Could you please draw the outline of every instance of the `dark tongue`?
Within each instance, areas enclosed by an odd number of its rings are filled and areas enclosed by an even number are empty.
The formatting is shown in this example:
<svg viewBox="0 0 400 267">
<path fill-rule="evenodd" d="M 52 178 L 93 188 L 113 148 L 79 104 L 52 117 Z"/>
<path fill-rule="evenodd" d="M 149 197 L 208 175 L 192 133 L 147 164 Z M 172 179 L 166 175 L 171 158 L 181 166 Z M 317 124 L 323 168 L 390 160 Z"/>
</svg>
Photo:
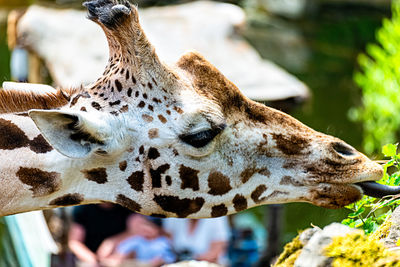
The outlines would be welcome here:
<svg viewBox="0 0 400 267">
<path fill-rule="evenodd" d="M 392 186 L 384 185 L 371 181 L 366 181 L 368 182 L 363 182 L 357 183 L 355 184 L 361 187 L 365 195 L 366 195 L 377 198 L 381 198 L 388 195 L 393 195 L 400 194 L 400 186 Z"/>
</svg>

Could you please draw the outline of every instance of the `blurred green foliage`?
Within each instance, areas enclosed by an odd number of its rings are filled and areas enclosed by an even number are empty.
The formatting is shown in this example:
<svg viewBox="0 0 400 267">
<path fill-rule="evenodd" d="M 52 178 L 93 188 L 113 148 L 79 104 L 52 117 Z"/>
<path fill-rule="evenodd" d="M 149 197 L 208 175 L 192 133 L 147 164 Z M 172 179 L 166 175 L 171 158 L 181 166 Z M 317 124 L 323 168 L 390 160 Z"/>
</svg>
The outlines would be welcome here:
<svg viewBox="0 0 400 267">
<path fill-rule="evenodd" d="M 6 39 L 6 26 L 5 21 L 3 22 L 0 21 L 0 87 L 3 81 L 11 80 L 10 79 L 10 66 L 9 68 L 10 55 L 7 44 Z"/>
<path fill-rule="evenodd" d="M 357 202 L 351 204 L 345 207 L 352 211 L 347 218 L 342 221 L 342 223 L 351 227 L 363 229 L 367 235 L 375 231 L 385 220 L 400 203 L 399 195 L 385 197 L 381 199 L 378 199 L 364 195 L 362 199 Z M 382 147 L 382 152 L 386 157 L 390 157 L 390 159 L 384 166 L 384 174 L 382 179 L 378 183 L 394 186 L 398 186 L 400 183 L 400 154 L 397 154 L 397 145 L 389 144 Z M 388 168 L 393 168 L 396 170 L 390 174 L 388 172 Z"/>
<path fill-rule="evenodd" d="M 350 110 L 349 114 L 350 118 L 363 123 L 364 132 L 363 145 L 365 152 L 370 153 L 377 153 L 382 145 L 394 142 L 398 139 L 400 131 L 400 99 L 399 95 L 400 91 L 400 1 L 397 0 L 392 2 L 392 19 L 383 19 L 383 25 L 376 33 L 377 44 L 369 44 L 366 49 L 366 54 L 360 54 L 358 60 L 360 65 L 361 71 L 355 74 L 354 79 L 357 84 L 362 90 L 362 106 Z"/>
</svg>

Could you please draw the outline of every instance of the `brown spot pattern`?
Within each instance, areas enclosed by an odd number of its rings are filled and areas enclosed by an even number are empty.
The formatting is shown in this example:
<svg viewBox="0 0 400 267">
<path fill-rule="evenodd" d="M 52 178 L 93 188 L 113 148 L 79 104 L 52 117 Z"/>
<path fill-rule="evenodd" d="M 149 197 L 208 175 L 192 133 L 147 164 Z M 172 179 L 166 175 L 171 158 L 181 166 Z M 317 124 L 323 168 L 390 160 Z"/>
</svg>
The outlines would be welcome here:
<svg viewBox="0 0 400 267">
<path fill-rule="evenodd" d="M 302 154 L 303 150 L 304 150 L 309 147 L 309 140 L 302 137 L 298 135 L 293 135 L 287 136 L 280 134 L 272 134 L 272 136 L 276 143 L 278 149 L 282 151 L 284 154 L 289 155 L 297 155 Z"/>
<path fill-rule="evenodd" d="M 183 114 L 183 110 L 179 107 L 175 106 L 173 108 L 177 113 L 182 114 Z"/>
<path fill-rule="evenodd" d="M 49 172 L 41 170 L 36 168 L 32 168 L 20 167 L 16 174 L 20 181 L 25 184 L 31 186 L 30 190 L 33 192 L 33 196 L 38 197 L 45 196 L 55 192 L 60 189 L 62 183 L 61 178 L 61 174 L 56 172 Z"/>
<path fill-rule="evenodd" d="M 78 193 L 74 193 L 72 194 L 70 193 L 54 199 L 49 203 L 50 205 L 59 206 L 66 206 L 77 205 L 81 203 L 84 199 L 83 195 Z"/>
<path fill-rule="evenodd" d="M 150 139 L 153 139 L 159 137 L 158 129 L 157 128 L 153 128 L 149 130 L 148 135 Z"/>
<path fill-rule="evenodd" d="M 144 148 L 145 147 L 141 146 L 139 148 L 139 154 L 143 154 L 144 152 Z"/>
<path fill-rule="evenodd" d="M 164 211 L 175 213 L 178 217 L 183 218 L 187 217 L 191 214 L 198 212 L 204 204 L 205 200 L 201 197 L 197 197 L 193 199 L 185 198 L 181 199 L 177 196 L 173 196 L 155 195 L 154 200 Z"/>
<path fill-rule="evenodd" d="M 209 174 L 208 181 L 208 185 L 210 189 L 207 193 L 214 195 L 222 195 L 230 191 L 232 188 L 230 184 L 229 178 L 224 175 L 220 172 L 216 171 L 214 171 Z"/>
<path fill-rule="evenodd" d="M 293 177 L 289 176 L 284 176 L 280 182 L 281 185 L 289 185 L 300 186 L 304 186 L 304 184 L 299 181 L 296 181 Z"/>
<path fill-rule="evenodd" d="M 181 189 L 190 188 L 194 191 L 200 190 L 199 189 L 199 182 L 198 175 L 199 171 L 183 165 L 181 165 L 179 169 L 179 173 L 181 181 L 182 181 L 181 185 Z"/>
<path fill-rule="evenodd" d="M 141 205 L 133 200 L 129 198 L 122 194 L 119 194 L 116 199 L 116 203 L 131 210 L 136 212 L 140 212 L 141 208 Z"/>
<path fill-rule="evenodd" d="M 128 112 L 129 110 L 129 106 L 127 105 L 125 105 L 121 107 L 119 111 L 122 113 Z"/>
<path fill-rule="evenodd" d="M 266 134 L 262 134 L 264 140 L 259 143 L 257 147 L 259 149 L 263 151 L 267 149 L 268 147 L 268 136 Z"/>
<path fill-rule="evenodd" d="M 233 204 L 236 211 L 239 212 L 243 210 L 247 209 L 247 201 L 245 197 L 239 194 L 235 195 L 235 196 L 233 200 Z"/>
<path fill-rule="evenodd" d="M 0 149 L 8 150 L 17 149 L 15 148 L 25 147 L 29 144 L 29 140 L 28 138 L 22 130 L 16 125 L 10 121 L 2 119 L 0 119 Z"/>
<path fill-rule="evenodd" d="M 163 102 L 159 99 L 154 97 L 153 99 L 152 97 L 152 101 L 156 103 L 160 103 Z"/>
<path fill-rule="evenodd" d="M 131 97 L 132 93 L 132 88 L 129 88 L 127 91 L 127 96 L 130 97 Z"/>
<path fill-rule="evenodd" d="M 115 100 L 117 101 L 109 102 L 110 107 L 111 106 L 118 105 L 122 102 L 119 100 Z"/>
<path fill-rule="evenodd" d="M 33 139 L 29 144 L 29 148 L 36 153 L 45 153 L 49 152 L 53 150 L 52 145 L 51 147 L 47 141 L 46 141 L 42 135 L 39 135 Z"/>
<path fill-rule="evenodd" d="M 251 197 L 254 202 L 258 204 L 259 203 L 264 200 L 259 198 L 267 189 L 266 185 L 260 185 L 251 193 Z"/>
<path fill-rule="evenodd" d="M 226 215 L 228 211 L 227 207 L 223 204 L 219 204 L 221 205 L 217 205 L 212 207 L 211 216 L 214 217 L 219 217 L 224 216 Z"/>
<path fill-rule="evenodd" d="M 268 169 L 266 168 L 261 168 L 252 167 L 245 169 L 240 175 L 242 183 L 246 183 L 255 173 L 259 173 L 262 175 L 266 176 L 270 176 L 270 173 Z"/>
<path fill-rule="evenodd" d="M 158 114 L 158 119 L 163 123 L 165 124 L 167 121 L 167 120 L 164 116 L 160 114 L 159 116 Z"/>
<path fill-rule="evenodd" d="M 155 188 L 160 188 L 161 186 L 161 175 L 170 168 L 170 165 L 168 164 L 164 164 L 155 169 L 150 169 L 150 174 L 152 181 L 152 187 Z"/>
<path fill-rule="evenodd" d="M 130 184 L 131 188 L 135 190 L 136 191 L 143 191 L 144 177 L 144 172 L 142 171 L 135 171 L 137 172 L 133 172 L 127 179 L 127 182 Z"/>
<path fill-rule="evenodd" d="M 172 182 L 172 180 L 171 176 L 168 175 L 165 177 L 167 185 L 170 186 L 171 186 Z"/>
<path fill-rule="evenodd" d="M 101 108 L 101 105 L 98 103 L 94 101 L 91 103 L 91 105 L 92 107 L 98 110 L 102 109 Z"/>
<path fill-rule="evenodd" d="M 96 168 L 89 170 L 83 170 L 81 171 L 84 175 L 85 178 L 91 181 L 93 181 L 99 184 L 103 184 L 107 182 L 107 175 L 106 168 L 100 167 L 101 168 Z"/>
<path fill-rule="evenodd" d="M 127 167 L 127 161 L 123 161 L 119 163 L 119 168 L 121 171 L 125 171 Z"/>
<path fill-rule="evenodd" d="M 122 84 L 120 83 L 118 79 L 115 80 L 115 85 L 119 93 L 120 92 L 122 91 Z"/>
<path fill-rule="evenodd" d="M 156 148 L 150 147 L 149 151 L 148 152 L 148 158 L 151 159 L 157 159 L 160 155 L 160 154 Z"/>
<path fill-rule="evenodd" d="M 23 131 L 17 126 L 8 120 L 0 119 L 0 136 L 2 137 L 0 140 L 0 149 L 9 150 L 28 146 L 33 152 L 38 153 L 44 153 L 54 150 L 40 134 L 31 141 L 30 141 Z"/>
<path fill-rule="evenodd" d="M 344 206 L 354 202 L 358 200 L 362 197 L 359 190 L 355 187 L 350 185 L 342 185 L 338 184 L 333 186 L 326 186 L 315 188 L 310 190 L 310 194 L 306 199 L 311 202 L 315 205 L 320 206 L 326 208 L 334 208 L 332 209 L 340 208 Z"/>
<path fill-rule="evenodd" d="M 294 168 L 299 164 L 293 161 L 288 161 L 284 163 L 282 167 L 285 169 L 292 169 Z"/>
<path fill-rule="evenodd" d="M 322 164 L 312 164 L 306 165 L 305 164 L 304 169 L 307 174 L 309 179 L 316 179 L 319 183 L 326 182 L 330 182 L 334 181 L 339 177 L 350 177 L 354 175 L 354 170 L 351 168 L 344 169 L 339 167 L 335 167 L 320 163 Z M 347 165 L 342 165 L 345 166 Z"/>
<path fill-rule="evenodd" d="M 153 117 L 149 115 L 145 114 L 142 114 L 142 116 L 143 120 L 149 123 L 153 121 Z"/>
</svg>

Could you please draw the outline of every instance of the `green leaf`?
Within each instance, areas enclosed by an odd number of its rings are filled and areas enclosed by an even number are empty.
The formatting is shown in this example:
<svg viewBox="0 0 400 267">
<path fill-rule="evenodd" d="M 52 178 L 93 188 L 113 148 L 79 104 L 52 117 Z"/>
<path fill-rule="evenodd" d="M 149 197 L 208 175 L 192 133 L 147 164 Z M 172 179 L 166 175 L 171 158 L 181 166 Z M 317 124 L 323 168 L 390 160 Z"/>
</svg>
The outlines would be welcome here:
<svg viewBox="0 0 400 267">
<path fill-rule="evenodd" d="M 383 145 L 382 152 L 386 157 L 394 157 L 396 154 L 398 144 L 388 144 L 384 146 Z"/>
<path fill-rule="evenodd" d="M 354 222 L 354 220 L 349 218 L 347 218 L 343 220 L 342 221 L 341 223 L 345 225 L 349 225 Z"/>
<path fill-rule="evenodd" d="M 354 224 L 355 225 L 350 225 L 350 227 L 355 227 L 356 228 L 361 227 L 365 224 L 364 223 L 361 219 L 359 219 L 355 221 Z"/>
<path fill-rule="evenodd" d="M 342 220 L 342 224 L 348 225 L 349 227 L 361 229 L 367 234 L 373 233 L 385 221 L 387 217 L 391 215 L 393 210 L 400 205 L 400 198 L 382 199 L 377 199 L 370 197 L 364 195 L 360 200 L 345 207 L 351 210 L 346 219 Z M 384 177 L 378 182 L 383 184 L 392 185 L 396 185 L 400 184 L 400 154 L 395 154 L 398 146 L 397 144 L 395 145 L 385 145 L 382 150 L 385 155 L 392 155 L 390 160 L 384 165 Z M 389 173 L 387 171 L 390 166 Z"/>
<path fill-rule="evenodd" d="M 363 228 L 366 234 L 369 234 L 375 231 L 379 226 L 377 223 L 370 218 L 368 218 L 368 220 L 364 222 Z"/>
<path fill-rule="evenodd" d="M 351 213 L 347 216 L 350 218 L 354 218 L 359 216 L 366 210 L 364 209 L 366 208 L 362 207 L 360 208 L 354 212 Z"/>
</svg>

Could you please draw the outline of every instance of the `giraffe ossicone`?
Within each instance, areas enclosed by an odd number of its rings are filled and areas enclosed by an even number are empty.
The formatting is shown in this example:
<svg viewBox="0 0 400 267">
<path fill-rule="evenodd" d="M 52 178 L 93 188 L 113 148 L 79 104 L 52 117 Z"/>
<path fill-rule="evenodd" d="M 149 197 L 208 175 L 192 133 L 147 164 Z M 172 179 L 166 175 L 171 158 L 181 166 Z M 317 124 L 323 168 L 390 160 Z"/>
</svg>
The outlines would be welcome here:
<svg viewBox="0 0 400 267">
<path fill-rule="evenodd" d="M 174 66 L 167 66 L 161 62 L 140 26 L 137 9 L 127 1 L 96 0 L 85 3 L 89 18 L 101 26 L 106 34 L 109 46 L 109 61 L 103 76 L 89 86 L 78 88 L 36 93 L 28 90 L 13 90 L 10 84 L 0 94 L 0 215 L 64 206 L 103 202 L 114 202 L 144 214 L 165 217 L 186 217 L 197 218 L 223 216 L 262 204 L 302 201 L 329 208 L 339 208 L 359 199 L 363 191 L 356 183 L 378 180 L 382 175 L 381 167 L 339 139 L 314 131 L 288 115 L 248 99 L 212 65 L 196 52 L 190 52 L 182 56 Z"/>
</svg>

